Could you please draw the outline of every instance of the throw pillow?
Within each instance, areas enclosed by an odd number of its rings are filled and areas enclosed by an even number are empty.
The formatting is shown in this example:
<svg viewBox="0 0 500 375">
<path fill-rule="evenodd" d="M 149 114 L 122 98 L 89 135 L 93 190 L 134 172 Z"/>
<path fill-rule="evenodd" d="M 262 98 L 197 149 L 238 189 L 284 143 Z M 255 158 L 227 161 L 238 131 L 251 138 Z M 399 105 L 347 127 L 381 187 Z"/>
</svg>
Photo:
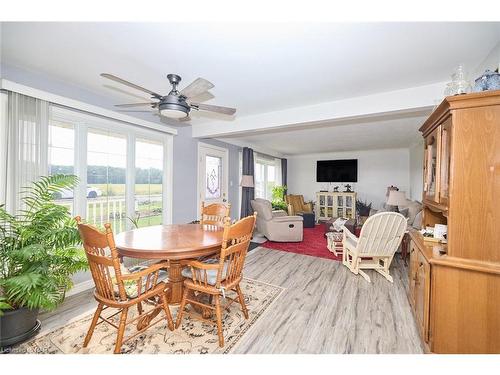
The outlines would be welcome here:
<svg viewBox="0 0 500 375">
<path fill-rule="evenodd" d="M 417 201 L 407 200 L 407 204 L 399 208 L 408 208 L 409 210 L 409 214 L 408 216 L 409 220 L 409 224 L 412 225 L 418 212 L 422 211 L 422 205 L 421 203 Z"/>
<path fill-rule="evenodd" d="M 408 219 L 409 217 L 409 208 L 403 208 L 405 209 L 400 209 L 399 212 L 400 213 L 406 218 Z"/>
<path fill-rule="evenodd" d="M 397 211 L 397 206 L 389 205 L 388 206 L 385 202 L 382 206 L 382 210 L 379 210 L 379 212 L 393 212 Z"/>
<path fill-rule="evenodd" d="M 420 230 L 422 225 L 422 211 L 423 213 L 422 209 L 421 211 L 417 213 L 413 222 L 412 225 L 413 228 Z"/>
</svg>

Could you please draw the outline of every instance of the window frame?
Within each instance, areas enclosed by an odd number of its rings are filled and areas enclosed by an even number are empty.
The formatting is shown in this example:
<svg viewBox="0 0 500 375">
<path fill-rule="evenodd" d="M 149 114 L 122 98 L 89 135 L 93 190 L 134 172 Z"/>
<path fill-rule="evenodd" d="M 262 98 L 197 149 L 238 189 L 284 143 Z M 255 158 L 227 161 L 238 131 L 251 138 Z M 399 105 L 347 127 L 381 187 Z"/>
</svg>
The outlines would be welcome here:
<svg viewBox="0 0 500 375">
<path fill-rule="evenodd" d="M 163 205 L 162 214 L 162 224 L 171 224 L 173 215 L 172 209 L 173 169 L 173 135 L 141 127 L 96 115 L 54 105 L 50 105 L 49 124 L 54 120 L 73 124 L 75 133 L 74 140 L 74 172 L 79 178 L 79 183 L 75 190 L 74 197 L 74 213 L 85 218 L 87 217 L 87 138 L 89 129 L 97 129 L 125 135 L 127 147 L 126 164 L 126 183 L 125 196 L 127 213 L 134 212 L 135 208 L 135 163 L 136 157 L 135 148 L 136 138 L 157 141 L 163 144 L 163 172 L 162 201 Z M 132 223 L 126 223 L 126 229 L 132 229 Z"/>
<path fill-rule="evenodd" d="M 265 165 L 264 166 L 264 197 L 255 197 L 260 198 L 266 199 L 272 201 L 272 192 L 268 192 L 268 182 L 269 184 L 268 175 L 268 167 L 271 166 L 275 168 L 275 186 L 279 184 L 277 178 L 278 169 L 276 165 L 276 160 L 272 159 L 263 158 L 256 154 L 254 161 L 254 171 L 258 170 L 257 169 L 257 164 Z M 255 186 L 257 183 L 255 180 Z M 253 173 L 256 175 L 256 172 Z M 256 188 L 255 191 L 256 193 Z"/>
</svg>

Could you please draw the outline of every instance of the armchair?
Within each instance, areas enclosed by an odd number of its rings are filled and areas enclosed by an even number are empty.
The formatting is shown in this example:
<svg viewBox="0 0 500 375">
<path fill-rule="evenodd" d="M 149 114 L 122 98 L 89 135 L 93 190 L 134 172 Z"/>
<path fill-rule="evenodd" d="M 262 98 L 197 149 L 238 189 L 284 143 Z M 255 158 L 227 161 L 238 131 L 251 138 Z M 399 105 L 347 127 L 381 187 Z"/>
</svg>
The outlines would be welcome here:
<svg viewBox="0 0 500 375">
<path fill-rule="evenodd" d="M 87 347 L 91 339 L 96 326 L 101 323 L 105 322 L 118 329 L 114 353 L 120 353 L 122 343 L 142 333 L 149 327 L 166 320 L 170 331 L 174 328 L 171 314 L 169 309 L 167 297 L 170 288 L 165 282 L 160 280 L 160 270 L 168 268 L 168 262 L 158 263 L 140 271 L 132 273 L 124 267 L 119 258 L 110 224 L 105 224 L 105 233 L 94 227 L 81 222 L 81 218 L 77 216 L 78 229 L 89 264 L 95 287 L 94 298 L 99 302 L 87 334 L 84 340 L 83 347 Z M 124 339 L 126 324 L 136 324 L 137 332 Z M 128 321 L 128 311 L 136 305 L 138 312 L 138 316 Z M 102 312 L 108 308 L 118 309 L 118 311 L 106 317 Z M 109 319 L 120 313 L 118 326 Z M 153 306 L 145 312 L 143 304 Z M 157 315 L 163 311 L 164 316 L 154 320 Z"/>
<path fill-rule="evenodd" d="M 303 218 L 300 216 L 288 216 L 284 210 L 273 211 L 271 203 L 267 200 L 259 198 L 251 201 L 252 209 L 257 212 L 257 222 L 256 226 L 259 233 L 263 234 L 268 240 L 279 242 L 300 242 L 303 238 Z"/>
<path fill-rule="evenodd" d="M 287 203 L 288 207 L 288 214 L 291 215 L 296 215 L 299 213 L 312 213 L 313 211 L 312 204 L 310 203 L 305 203 L 304 200 L 303 195 L 285 195 L 285 202 Z"/>
<path fill-rule="evenodd" d="M 181 274 L 187 279 L 183 282 L 185 287 L 181 304 L 178 310 L 176 321 L 176 329 L 180 326 L 184 313 L 186 303 L 197 305 L 215 311 L 217 329 L 220 347 L 224 347 L 224 341 L 222 320 L 224 311 L 235 301 L 240 304 L 245 319 L 249 318 L 248 311 L 240 285 L 246 256 L 256 221 L 256 213 L 231 225 L 229 217 L 225 218 L 222 247 L 219 258 L 215 258 L 202 262 L 195 260 L 185 262 L 186 267 Z M 206 304 L 196 300 L 192 297 L 195 292 L 210 296 L 210 304 Z M 226 297 L 226 292 L 236 292 L 236 297 Z M 214 299 L 215 306 L 211 305 Z M 224 306 L 222 302 L 226 302 Z"/>
</svg>

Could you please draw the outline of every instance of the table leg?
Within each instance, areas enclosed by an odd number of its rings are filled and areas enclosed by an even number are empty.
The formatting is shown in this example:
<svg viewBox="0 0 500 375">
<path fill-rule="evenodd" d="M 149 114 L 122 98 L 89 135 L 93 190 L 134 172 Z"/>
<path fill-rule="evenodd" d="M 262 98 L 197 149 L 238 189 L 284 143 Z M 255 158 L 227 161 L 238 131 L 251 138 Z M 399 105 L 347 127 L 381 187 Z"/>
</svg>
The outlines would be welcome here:
<svg viewBox="0 0 500 375">
<path fill-rule="evenodd" d="M 183 283 L 184 279 L 181 274 L 182 268 L 180 261 L 176 260 L 170 260 L 169 277 L 170 289 L 169 304 L 180 304 L 182 299 L 183 291 Z"/>
</svg>

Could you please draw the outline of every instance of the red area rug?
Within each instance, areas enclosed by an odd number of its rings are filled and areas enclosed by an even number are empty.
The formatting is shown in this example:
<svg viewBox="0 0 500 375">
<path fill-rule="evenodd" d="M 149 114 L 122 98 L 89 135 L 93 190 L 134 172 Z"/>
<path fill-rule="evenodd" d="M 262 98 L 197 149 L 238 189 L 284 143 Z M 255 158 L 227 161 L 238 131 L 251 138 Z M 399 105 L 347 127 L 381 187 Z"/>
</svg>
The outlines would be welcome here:
<svg viewBox="0 0 500 375">
<path fill-rule="evenodd" d="M 268 241 L 262 244 L 261 246 L 266 248 L 300 254 L 340 261 L 343 259 L 341 254 L 337 257 L 327 249 L 327 241 L 324 235 L 324 225 L 316 225 L 315 228 L 303 228 L 303 242 L 278 242 Z"/>
</svg>

